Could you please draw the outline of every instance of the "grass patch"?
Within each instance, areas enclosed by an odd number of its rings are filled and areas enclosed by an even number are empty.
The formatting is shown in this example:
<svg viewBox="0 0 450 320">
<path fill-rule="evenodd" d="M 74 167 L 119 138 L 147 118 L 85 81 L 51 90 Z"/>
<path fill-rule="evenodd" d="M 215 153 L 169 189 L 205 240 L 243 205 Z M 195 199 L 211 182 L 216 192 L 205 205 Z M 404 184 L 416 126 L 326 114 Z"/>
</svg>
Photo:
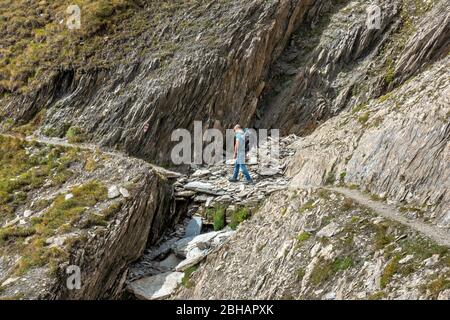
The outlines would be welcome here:
<svg viewBox="0 0 450 320">
<path fill-rule="evenodd" d="M 47 110 L 43 109 L 35 115 L 33 119 L 27 123 L 11 129 L 12 133 L 17 133 L 26 136 L 28 136 L 35 132 L 41 124 L 45 118 L 46 111 Z"/>
<path fill-rule="evenodd" d="M 184 275 L 181 282 L 184 287 L 188 288 L 192 288 L 194 285 L 194 284 L 191 279 L 192 274 L 198 269 L 198 266 L 192 266 L 185 270 Z"/>
<path fill-rule="evenodd" d="M 357 206 L 357 205 L 353 200 L 349 198 L 345 198 L 341 203 L 340 209 L 344 212 L 347 212 L 352 210 L 356 208 Z"/>
<path fill-rule="evenodd" d="M 375 194 L 370 194 L 370 198 L 371 200 L 379 202 L 386 201 L 386 197 L 380 197 L 379 195 Z"/>
<path fill-rule="evenodd" d="M 213 221 L 213 225 L 214 231 L 218 231 L 223 229 L 225 227 L 226 223 L 226 209 L 224 206 L 220 205 L 216 205 L 216 206 L 207 209 L 206 214 L 207 219 Z"/>
<path fill-rule="evenodd" d="M 439 275 L 438 277 L 430 282 L 423 288 L 421 289 L 424 289 L 429 292 L 430 295 L 432 299 L 437 299 L 440 293 L 445 290 L 450 289 L 450 276 L 448 275 Z"/>
<path fill-rule="evenodd" d="M 385 292 L 381 291 L 377 291 L 379 292 L 376 292 L 368 296 L 368 300 L 380 300 L 384 298 L 385 296 L 386 298 L 386 296 Z"/>
<path fill-rule="evenodd" d="M 384 290 L 389 283 L 394 275 L 399 269 L 399 263 L 400 257 L 399 255 L 395 255 L 387 264 L 382 273 L 380 280 L 380 285 Z"/>
<path fill-rule="evenodd" d="M 312 235 L 308 232 L 305 231 L 301 233 L 297 236 L 296 240 L 299 242 L 304 242 L 308 240 L 311 236 Z"/>
<path fill-rule="evenodd" d="M 71 149 L 55 146 L 45 146 L 37 143 L 29 142 L 14 138 L 4 136 L 0 136 L 0 220 L 9 217 L 15 210 L 19 206 L 26 203 L 28 193 L 33 190 L 41 188 L 46 183 L 53 185 L 60 185 L 66 181 L 73 174 L 67 167 L 80 156 L 77 152 Z"/>
<path fill-rule="evenodd" d="M 361 115 L 357 119 L 360 124 L 365 125 L 369 118 L 370 113 L 367 111 L 365 112 Z"/>
<path fill-rule="evenodd" d="M 334 260 L 333 265 L 333 271 L 336 272 L 344 271 L 348 269 L 353 266 L 354 263 L 352 258 L 351 256 L 348 256 L 344 257 L 339 257 Z"/>
<path fill-rule="evenodd" d="M 368 106 L 368 104 L 366 103 L 362 103 L 364 104 L 360 104 L 356 106 L 352 109 L 352 114 L 355 114 L 361 112 L 359 111 L 365 110 Z"/>
<path fill-rule="evenodd" d="M 297 209 L 300 214 L 304 214 L 303 213 L 314 208 L 314 203 L 316 202 L 312 199 L 309 199 L 307 202 Z"/>
<path fill-rule="evenodd" d="M 333 273 L 333 267 L 332 261 L 328 261 L 323 259 L 324 258 L 319 258 L 318 262 L 312 271 L 310 276 L 310 280 L 313 285 L 318 285 L 330 278 L 330 277 Z"/>
<path fill-rule="evenodd" d="M 80 128 L 72 126 L 72 127 L 69 128 L 66 133 L 66 137 L 69 143 L 81 143 L 87 140 L 87 138 L 85 134 Z"/>
<path fill-rule="evenodd" d="M 345 178 L 347 174 L 347 172 L 343 171 L 345 172 L 341 172 L 339 176 L 339 181 L 341 185 L 344 185 L 345 183 Z"/>
<path fill-rule="evenodd" d="M 244 221 L 249 219 L 251 217 L 251 213 L 249 209 L 247 208 L 240 208 L 231 214 L 231 218 L 230 227 L 234 230 Z"/>
<path fill-rule="evenodd" d="M 376 249 L 378 250 L 382 249 L 387 245 L 393 242 L 394 240 L 393 236 L 388 234 L 388 226 L 387 226 L 383 224 L 378 224 L 376 225 L 375 226 L 375 237 L 374 244 Z"/>
<path fill-rule="evenodd" d="M 48 265 L 51 270 L 56 268 L 59 262 L 63 259 L 67 258 L 67 252 L 60 248 L 56 247 L 48 247 L 45 240 L 49 237 L 70 232 L 77 223 L 88 208 L 107 198 L 107 190 L 105 186 L 97 181 L 92 181 L 83 185 L 71 189 L 70 191 L 74 197 L 65 201 L 64 195 L 58 196 L 54 201 L 52 206 L 44 212 L 41 217 L 36 217 L 31 219 L 32 226 L 28 228 L 21 228 L 17 227 L 0 229 L 1 238 L 0 243 L 9 250 L 17 250 L 21 257 L 15 268 L 15 274 L 20 275 L 25 273 L 32 267 Z M 32 236 L 32 239 L 27 243 L 22 242 L 23 238 Z"/>
<path fill-rule="evenodd" d="M 333 260 L 326 260 L 320 257 L 318 262 L 312 271 L 310 276 L 310 280 L 313 285 L 318 285 L 326 281 L 331 278 L 335 274 L 346 270 L 353 265 L 353 259 L 349 256 L 344 257 L 339 257 Z"/>
<path fill-rule="evenodd" d="M 305 272 L 304 268 L 298 268 L 295 273 L 298 281 L 301 281 L 303 278 L 305 274 Z"/>
</svg>

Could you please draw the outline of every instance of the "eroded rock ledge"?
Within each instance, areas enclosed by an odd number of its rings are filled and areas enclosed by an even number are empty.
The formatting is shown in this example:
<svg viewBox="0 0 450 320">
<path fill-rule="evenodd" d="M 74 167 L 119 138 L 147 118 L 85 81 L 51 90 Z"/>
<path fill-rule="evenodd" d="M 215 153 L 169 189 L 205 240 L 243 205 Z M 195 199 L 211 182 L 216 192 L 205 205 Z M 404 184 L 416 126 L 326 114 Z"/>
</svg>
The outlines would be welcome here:
<svg viewBox="0 0 450 320">
<path fill-rule="evenodd" d="M 0 260 L 0 297 L 4 298 L 45 299 L 105 299 L 118 298 L 123 290 L 122 286 L 129 264 L 141 255 L 148 242 L 152 243 L 162 235 L 166 228 L 170 228 L 176 219 L 178 212 L 172 197 L 173 190 L 170 182 L 156 169 L 142 161 L 94 151 L 26 141 L 10 137 L 0 136 L 2 148 L 6 147 L 2 165 L 2 192 L 9 192 L 10 201 L 2 202 L 2 210 L 9 210 L 10 214 L 1 216 L 0 237 L 0 249 L 2 253 Z M 68 290 L 66 283 L 67 279 L 66 268 L 71 265 L 78 266 L 81 271 L 81 290 Z M 17 157 L 21 157 L 22 164 L 17 164 Z"/>
</svg>

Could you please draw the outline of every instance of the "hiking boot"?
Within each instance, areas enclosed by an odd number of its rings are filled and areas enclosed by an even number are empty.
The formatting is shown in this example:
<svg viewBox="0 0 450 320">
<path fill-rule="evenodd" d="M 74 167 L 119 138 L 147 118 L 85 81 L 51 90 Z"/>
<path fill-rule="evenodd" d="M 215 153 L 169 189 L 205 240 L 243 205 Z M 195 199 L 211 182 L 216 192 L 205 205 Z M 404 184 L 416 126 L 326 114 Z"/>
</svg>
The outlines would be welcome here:
<svg viewBox="0 0 450 320">
<path fill-rule="evenodd" d="M 233 178 L 229 178 L 228 181 L 234 183 L 240 181 L 237 179 Z"/>
<path fill-rule="evenodd" d="M 248 180 L 244 183 L 246 184 L 249 185 L 253 185 L 256 183 L 252 180 Z"/>
</svg>

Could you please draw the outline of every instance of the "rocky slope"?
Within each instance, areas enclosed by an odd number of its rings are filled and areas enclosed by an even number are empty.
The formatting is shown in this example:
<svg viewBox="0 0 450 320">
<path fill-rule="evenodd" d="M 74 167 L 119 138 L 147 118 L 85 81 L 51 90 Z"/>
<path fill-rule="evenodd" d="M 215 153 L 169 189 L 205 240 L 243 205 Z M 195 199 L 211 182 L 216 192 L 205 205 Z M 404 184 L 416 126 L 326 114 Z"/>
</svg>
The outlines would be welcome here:
<svg viewBox="0 0 450 320">
<path fill-rule="evenodd" d="M 237 121 L 248 123 L 256 108 L 259 96 L 265 85 L 264 79 L 270 65 L 282 51 L 292 32 L 309 12 L 323 1 L 268 1 L 264 0 L 234 1 L 222 1 L 198 2 L 180 1 L 178 5 L 169 6 L 171 18 L 158 21 L 159 26 L 135 39 L 135 43 L 141 43 L 148 51 L 132 50 L 126 58 L 130 62 L 103 70 L 84 70 L 79 72 L 70 68 L 60 71 L 51 80 L 27 95 L 8 94 L 1 101 L 3 119 L 10 122 L 29 121 L 41 110 L 46 109 L 46 115 L 41 125 L 42 133 L 62 137 L 70 126 L 75 126 L 85 133 L 87 138 L 102 145 L 119 146 L 128 153 L 154 161 L 166 162 L 172 145 L 168 143 L 173 130 L 179 128 L 191 128 L 194 120 L 203 120 L 205 127 L 224 128 Z M 154 47 L 152 40 L 156 37 L 166 45 Z M 149 1 L 143 6 L 150 10 L 151 6 Z M 146 133 L 143 129 L 145 124 L 150 126 Z"/>
<path fill-rule="evenodd" d="M 176 220 L 178 212 L 172 201 L 172 188 L 166 178 L 144 162 L 97 151 L 24 141 L 13 137 L 1 136 L 2 160 L 1 176 L 0 257 L 0 298 L 18 298 L 33 299 L 40 298 L 77 299 L 117 298 L 122 292 L 123 280 L 129 264 L 141 255 L 148 242 L 153 243 Z M 66 285 L 66 268 L 72 264 L 81 268 L 81 290 L 69 290 Z"/>
<path fill-rule="evenodd" d="M 22 0 L 7 9 L 6 0 L 0 2 L 5 43 L 0 46 L 0 130 L 10 135 L 1 136 L 0 203 L 0 297 L 49 298 L 118 298 L 125 286 L 139 298 L 166 298 L 181 284 L 172 298 L 395 299 L 449 299 L 450 267 L 448 247 L 450 220 L 449 116 L 450 18 L 445 0 L 378 0 L 382 13 L 380 29 L 368 29 L 366 8 L 371 4 L 362 0 L 278 0 L 146 1 L 140 0 L 94 1 L 84 9 L 90 23 L 74 34 L 57 26 L 65 5 L 58 0 L 50 7 L 43 0 L 30 6 L 33 16 L 30 33 L 23 29 Z M 231 124 L 280 129 L 283 139 L 283 163 L 251 165 L 251 172 L 258 177 L 255 187 L 227 183 L 228 163 L 196 170 L 185 176 L 150 165 L 143 160 L 170 166 L 171 134 L 177 128 L 193 129 L 193 120 L 202 120 L 204 128 L 227 129 Z M 69 264 L 81 265 L 85 286 L 79 291 L 66 290 L 64 270 Z M 194 236 L 185 230 L 188 220 L 179 220 L 180 212 L 201 222 Z M 97 146 L 112 147 L 122 153 L 96 151 Z M 178 221 L 175 232 L 169 228 Z"/>
<path fill-rule="evenodd" d="M 450 226 L 450 209 L 449 188 L 450 174 L 448 165 L 450 158 L 449 140 L 450 134 L 449 116 L 450 108 L 449 100 L 450 84 L 448 76 L 449 58 L 447 57 L 404 85 L 388 94 L 336 117 L 319 128 L 311 135 L 297 142 L 295 148 L 299 151 L 289 167 L 295 186 L 318 185 L 325 183 L 340 183 L 351 186 L 357 186 L 377 198 L 396 202 L 406 214 L 446 228 Z"/>
<path fill-rule="evenodd" d="M 358 21 L 356 25 L 363 26 L 363 21 L 354 17 L 357 1 L 330 7 L 328 21 L 315 33 L 310 33 L 318 42 L 303 55 L 298 46 L 308 39 L 300 32 L 272 69 L 272 83 L 262 100 L 261 114 L 255 123 L 269 127 L 281 126 L 286 132 L 311 133 L 290 145 L 297 152 L 289 161 L 287 173 L 292 179 L 289 184 L 290 192 L 282 191 L 273 195 L 253 218 L 244 224 L 226 245 L 209 257 L 192 275 L 190 288 L 180 288 L 174 298 L 268 299 L 449 299 L 450 283 L 448 252 L 449 231 L 449 208 L 448 189 L 450 178 L 449 163 L 449 100 L 448 13 L 442 9 L 443 2 L 436 2 L 412 19 L 414 28 L 405 30 L 407 19 L 400 6 L 406 2 L 390 2 L 384 4 L 400 10 L 386 12 L 384 32 L 375 36 L 363 28 L 338 28 L 344 21 Z M 325 185 L 341 186 L 346 194 L 356 193 L 367 201 L 361 204 L 335 191 L 317 188 Z M 373 201 L 390 204 L 390 218 L 367 204 Z M 415 222 L 425 228 L 415 228 Z"/>
<path fill-rule="evenodd" d="M 281 56 L 271 68 L 267 84 L 260 100 L 254 120 L 256 126 L 264 128 L 280 128 L 285 136 L 290 133 L 309 134 L 321 123 L 344 110 L 365 103 L 370 99 L 382 96 L 448 53 L 450 44 L 448 36 L 450 29 L 450 20 L 445 1 L 377 1 L 381 11 L 380 29 L 369 29 L 367 25 L 367 9 L 372 4 L 365 1 L 330 1 L 322 4 L 315 13 L 307 18 L 298 30 L 294 32 L 291 41 Z"/>
<path fill-rule="evenodd" d="M 380 217 L 369 209 L 338 193 L 322 189 L 297 190 L 272 195 L 261 209 L 251 220 L 244 222 L 236 234 L 219 250 L 208 257 L 206 262 L 190 276 L 190 288 L 180 287 L 174 298 L 203 299 L 431 299 L 450 299 L 449 279 L 450 265 L 448 247 L 441 247 L 409 228 Z"/>
</svg>

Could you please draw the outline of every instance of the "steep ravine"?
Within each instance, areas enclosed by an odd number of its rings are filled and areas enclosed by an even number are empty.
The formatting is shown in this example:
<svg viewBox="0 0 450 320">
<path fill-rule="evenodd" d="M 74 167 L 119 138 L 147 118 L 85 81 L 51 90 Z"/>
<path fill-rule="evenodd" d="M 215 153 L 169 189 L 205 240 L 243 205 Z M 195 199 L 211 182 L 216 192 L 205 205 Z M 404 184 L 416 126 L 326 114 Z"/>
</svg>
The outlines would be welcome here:
<svg viewBox="0 0 450 320">
<path fill-rule="evenodd" d="M 122 295 L 128 267 L 178 221 L 186 205 L 175 192 L 171 179 L 179 176 L 147 162 L 170 165 L 171 133 L 178 128 L 192 129 L 194 119 L 203 121 L 204 128 L 225 129 L 238 122 L 244 126 L 281 129 L 282 135 L 296 133 L 287 162 L 281 169 L 288 177 L 272 181 L 283 185 L 257 197 L 262 206 L 222 247 L 200 262 L 190 288 L 180 287 L 173 298 L 371 299 L 390 298 L 449 299 L 450 269 L 448 247 L 438 245 L 418 230 L 379 216 L 371 207 L 356 203 L 351 198 L 321 186 L 330 185 L 364 193 L 374 201 L 388 202 L 401 217 L 447 232 L 450 225 L 449 199 L 449 35 L 450 18 L 445 1 L 399 0 L 379 1 L 383 13 L 380 30 L 366 29 L 366 0 L 253 0 L 237 1 L 221 0 L 198 4 L 187 3 L 158 29 L 145 32 L 132 39 L 150 50 L 131 49 L 127 61 L 96 68 L 79 68 L 70 64 L 53 72 L 48 79 L 26 93 L 13 92 L 0 96 L 0 130 L 22 137 L 16 140 L 2 136 L 2 165 L 0 232 L 0 298 L 115 299 Z M 65 268 L 69 265 L 78 265 L 82 273 L 82 290 L 67 290 Z M 153 33 L 170 43 L 155 53 Z M 221 168 L 216 182 L 227 188 L 226 169 Z M 45 138 L 40 142 L 22 139 L 30 134 Z M 103 152 L 96 147 L 107 147 L 119 151 Z M 81 146 L 66 145 L 66 138 Z M 52 146 L 51 139 L 64 142 Z M 90 143 L 86 150 L 80 142 Z M 209 203 L 208 196 L 199 202 Z"/>
</svg>

